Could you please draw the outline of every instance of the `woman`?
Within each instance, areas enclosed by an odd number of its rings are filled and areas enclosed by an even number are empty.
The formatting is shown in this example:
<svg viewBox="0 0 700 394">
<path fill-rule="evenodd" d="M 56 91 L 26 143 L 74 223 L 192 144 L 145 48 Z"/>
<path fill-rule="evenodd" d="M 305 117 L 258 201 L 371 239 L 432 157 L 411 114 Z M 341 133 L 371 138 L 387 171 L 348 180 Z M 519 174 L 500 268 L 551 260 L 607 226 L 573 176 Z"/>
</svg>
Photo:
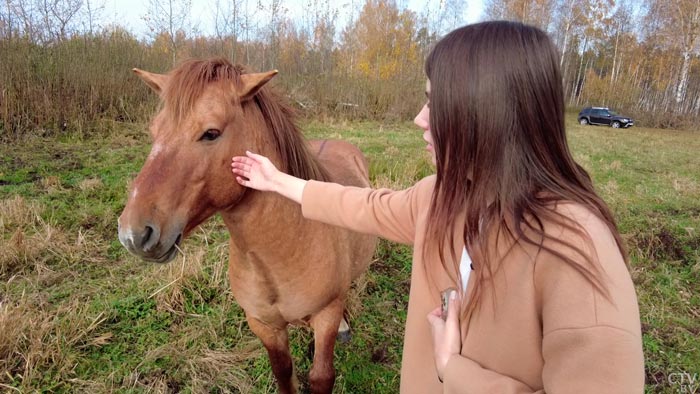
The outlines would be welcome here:
<svg viewBox="0 0 700 394">
<path fill-rule="evenodd" d="M 621 239 L 609 208 L 596 194 L 586 171 L 574 162 L 567 145 L 564 124 L 564 104 L 558 52 L 544 31 L 515 22 L 487 22 L 458 28 L 439 41 L 426 59 L 426 94 L 429 99 L 415 119 L 438 171 L 405 191 L 359 189 L 294 178 L 280 172 L 265 158 L 251 153 L 233 159 L 232 167 L 238 182 L 246 187 L 276 192 L 300 203 L 305 217 L 415 245 L 401 374 L 401 393 L 634 393 L 643 392 L 644 370 L 638 306 Z M 440 319 L 440 291 L 456 286 L 458 295 L 450 299 L 447 320 Z"/>
</svg>

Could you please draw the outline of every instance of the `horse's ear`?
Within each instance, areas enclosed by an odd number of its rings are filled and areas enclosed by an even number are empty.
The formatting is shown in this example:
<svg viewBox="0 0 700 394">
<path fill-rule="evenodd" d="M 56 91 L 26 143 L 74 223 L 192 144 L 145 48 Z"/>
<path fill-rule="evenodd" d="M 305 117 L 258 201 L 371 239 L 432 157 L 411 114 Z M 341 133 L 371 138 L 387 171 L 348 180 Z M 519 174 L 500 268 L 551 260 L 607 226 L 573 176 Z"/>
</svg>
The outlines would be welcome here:
<svg viewBox="0 0 700 394">
<path fill-rule="evenodd" d="M 132 71 L 140 78 L 156 93 L 160 95 L 167 84 L 168 78 L 166 75 L 153 73 L 148 72 L 137 68 L 133 68 Z"/>
<path fill-rule="evenodd" d="M 273 70 L 266 72 L 262 73 L 258 73 L 242 74 L 240 78 L 242 86 L 238 92 L 241 102 L 249 99 L 253 97 L 259 90 L 263 86 L 278 73 L 278 70 Z"/>
</svg>

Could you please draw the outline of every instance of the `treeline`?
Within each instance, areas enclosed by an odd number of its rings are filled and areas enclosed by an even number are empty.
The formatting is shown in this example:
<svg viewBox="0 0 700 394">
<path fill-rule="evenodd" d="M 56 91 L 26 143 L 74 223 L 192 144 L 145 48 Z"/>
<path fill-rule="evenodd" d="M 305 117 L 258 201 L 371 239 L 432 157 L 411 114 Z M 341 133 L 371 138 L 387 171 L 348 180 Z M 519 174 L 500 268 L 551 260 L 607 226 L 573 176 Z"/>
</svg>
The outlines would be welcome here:
<svg viewBox="0 0 700 394">
<path fill-rule="evenodd" d="M 142 38 L 114 23 L 104 24 L 104 6 L 90 0 L 6 0 L 0 7 L 0 139 L 11 140 L 26 134 L 92 133 L 111 130 L 112 122 L 144 121 L 153 110 L 157 100 L 130 71 L 133 66 L 163 73 L 188 57 L 223 56 L 257 71 L 276 68 L 281 72 L 276 82 L 303 115 L 381 119 L 411 119 L 423 101 L 423 60 L 433 43 L 444 33 L 463 23 L 466 0 L 430 1 L 422 11 L 411 11 L 391 0 L 367 0 L 344 14 L 331 0 L 310 0 L 305 3 L 303 17 L 292 18 L 281 0 L 269 0 L 251 5 L 245 0 L 217 0 L 211 11 L 212 33 L 200 33 L 190 20 L 191 4 L 188 0 L 151 0 L 145 20 L 152 34 Z M 521 20 L 548 30 L 563 52 L 561 63 L 569 105 L 576 108 L 586 105 L 607 105 L 636 117 L 643 125 L 691 129 L 700 124 L 700 62 L 698 58 L 700 2 L 693 0 L 654 0 L 638 3 L 595 0 L 487 0 L 485 19 Z"/>
<path fill-rule="evenodd" d="M 625 111 L 642 120 L 642 124 L 657 127 L 697 129 L 700 123 L 700 1 L 696 0 L 486 0 L 485 18 L 519 20 L 541 27 L 549 32 L 562 51 L 561 64 L 569 106 L 576 107 L 587 105 L 608 105 Z"/>
</svg>

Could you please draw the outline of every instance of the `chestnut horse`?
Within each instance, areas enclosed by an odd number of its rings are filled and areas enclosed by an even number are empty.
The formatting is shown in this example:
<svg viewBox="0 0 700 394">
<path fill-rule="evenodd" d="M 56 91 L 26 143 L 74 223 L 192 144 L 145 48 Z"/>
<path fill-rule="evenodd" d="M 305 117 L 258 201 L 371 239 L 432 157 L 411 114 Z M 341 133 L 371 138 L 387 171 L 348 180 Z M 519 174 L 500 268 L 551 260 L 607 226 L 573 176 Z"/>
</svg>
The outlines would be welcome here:
<svg viewBox="0 0 700 394">
<path fill-rule="evenodd" d="M 217 212 L 221 213 L 231 236 L 229 274 L 232 293 L 244 311 L 251 330 L 260 338 L 268 353 L 272 369 L 282 393 L 297 393 L 297 382 L 289 349 L 287 326 L 291 324 L 310 325 L 314 332 L 314 357 L 308 380 L 312 393 L 331 393 L 334 384 L 333 351 L 337 335 L 349 329 L 343 317 L 346 297 L 352 281 L 368 267 L 374 251 L 376 238 L 304 219 L 299 206 L 274 193 L 263 193 L 239 186 L 230 170 L 230 159 L 249 150 L 266 155 L 282 170 L 295 176 L 364 187 L 369 186 L 367 165 L 362 153 L 353 145 L 340 141 L 306 142 L 292 120 L 291 111 L 272 90 L 264 86 L 277 72 L 249 73 L 223 59 L 187 61 L 167 74 L 157 74 L 135 69 L 135 73 L 161 97 L 162 106 L 150 125 L 153 147 L 143 167 L 133 183 L 126 206 L 119 219 L 119 240 L 131 253 L 145 260 L 163 263 L 175 258 L 180 241 L 198 225 Z"/>
</svg>

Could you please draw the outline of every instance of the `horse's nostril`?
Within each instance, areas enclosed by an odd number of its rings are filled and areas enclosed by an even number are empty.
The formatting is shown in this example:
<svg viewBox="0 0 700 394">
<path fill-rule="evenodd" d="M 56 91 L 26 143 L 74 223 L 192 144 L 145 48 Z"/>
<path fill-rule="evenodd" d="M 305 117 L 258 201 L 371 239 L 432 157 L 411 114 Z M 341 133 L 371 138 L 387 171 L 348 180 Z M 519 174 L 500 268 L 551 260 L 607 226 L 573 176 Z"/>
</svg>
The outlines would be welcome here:
<svg viewBox="0 0 700 394">
<path fill-rule="evenodd" d="M 146 226 L 143 234 L 142 241 L 142 245 L 145 245 L 151 237 L 153 233 L 153 228 L 150 226 Z"/>
<path fill-rule="evenodd" d="M 141 241 L 141 247 L 144 252 L 148 252 L 152 249 L 157 245 L 159 241 L 160 233 L 158 227 L 151 226 L 147 225 L 144 230 Z"/>
</svg>

